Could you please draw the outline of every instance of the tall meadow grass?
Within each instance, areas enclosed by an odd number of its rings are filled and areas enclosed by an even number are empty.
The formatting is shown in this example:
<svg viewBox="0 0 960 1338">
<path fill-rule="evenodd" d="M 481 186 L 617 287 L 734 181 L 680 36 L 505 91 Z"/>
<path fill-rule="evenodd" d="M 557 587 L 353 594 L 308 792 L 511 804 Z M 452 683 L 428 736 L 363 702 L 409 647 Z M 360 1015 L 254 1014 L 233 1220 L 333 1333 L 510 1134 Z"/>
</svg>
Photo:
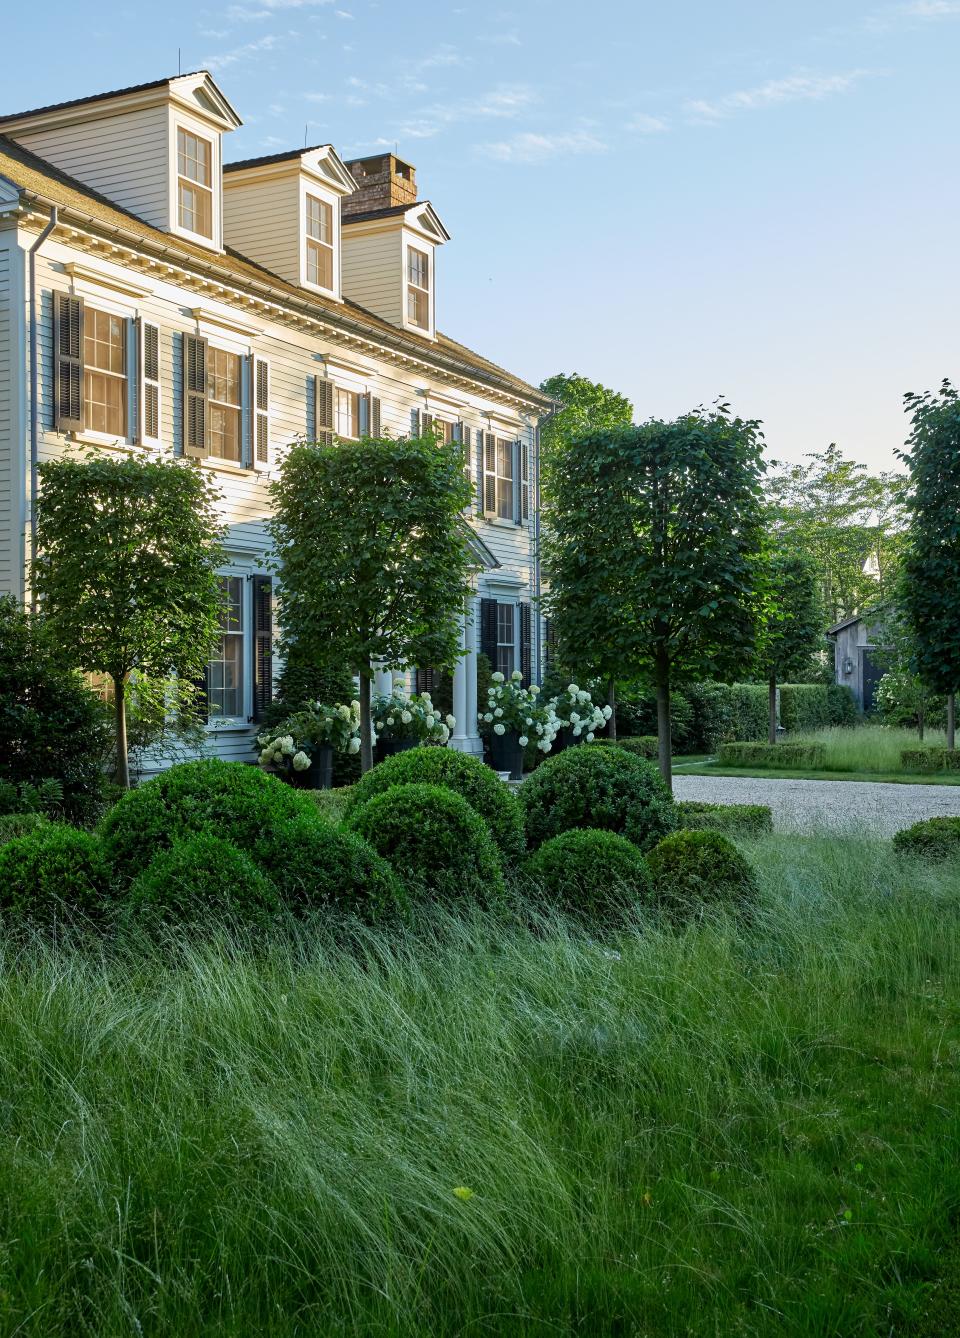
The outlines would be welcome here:
<svg viewBox="0 0 960 1338">
<path fill-rule="evenodd" d="M 894 863 L 885 842 L 771 837 L 748 849 L 759 866 L 763 901 L 748 924 L 722 916 L 675 934 L 642 919 L 595 938 L 564 920 L 517 907 L 514 914 L 433 914 L 403 931 L 309 928 L 260 947 L 229 936 L 166 950 L 6 944 L 0 976 L 0 1334 L 20 1335 L 303 1335 L 745 1335 L 902 1333 L 922 1315 L 960 1204 L 960 876 Z"/>
<path fill-rule="evenodd" d="M 905 750 L 916 750 L 920 745 L 916 731 L 875 725 L 864 725 L 856 728 L 835 727 L 804 733 L 789 734 L 789 742 L 822 744 L 826 753 L 823 769 L 831 771 L 859 771 L 867 773 L 895 773 L 903 771 L 900 753 Z M 924 745 L 945 747 L 945 734 L 941 731 L 928 729 L 925 733 Z"/>
</svg>

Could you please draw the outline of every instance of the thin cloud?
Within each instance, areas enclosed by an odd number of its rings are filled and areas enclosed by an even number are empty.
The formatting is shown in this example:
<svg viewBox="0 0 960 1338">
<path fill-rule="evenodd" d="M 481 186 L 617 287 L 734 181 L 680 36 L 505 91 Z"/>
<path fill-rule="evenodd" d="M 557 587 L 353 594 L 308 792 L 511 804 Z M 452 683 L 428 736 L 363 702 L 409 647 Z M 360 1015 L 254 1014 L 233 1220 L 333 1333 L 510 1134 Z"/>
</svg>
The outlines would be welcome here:
<svg viewBox="0 0 960 1338">
<path fill-rule="evenodd" d="M 596 155 L 608 152 L 608 146 L 594 135 L 584 130 L 554 134 L 524 132 L 505 140 L 479 145 L 477 151 L 484 156 L 503 163 L 527 165 L 543 163 L 565 154 L 584 155 Z"/>
<path fill-rule="evenodd" d="M 912 2 L 901 6 L 899 12 L 907 17 L 928 18 L 940 18 L 960 14 L 960 0 L 912 0 Z"/>
<path fill-rule="evenodd" d="M 624 128 L 630 132 L 640 134 L 656 134 L 666 132 L 669 128 L 669 123 L 665 118 L 644 114 L 637 114 L 628 121 Z"/>
<path fill-rule="evenodd" d="M 851 91 L 870 71 L 856 69 L 845 73 L 829 75 L 799 74 L 767 82 L 755 88 L 733 92 L 715 100 L 698 99 L 686 102 L 685 109 L 691 120 L 701 124 L 715 123 L 740 112 L 760 110 L 798 101 L 819 101 Z"/>
<path fill-rule="evenodd" d="M 523 45 L 517 31 L 508 31 L 482 36 L 477 39 L 482 43 L 492 45 L 506 45 L 519 47 Z"/>
<path fill-rule="evenodd" d="M 227 11 L 227 18 L 247 22 L 269 18 L 281 11 L 296 10 L 331 5 L 335 0 L 258 0 L 256 6 L 233 5 Z"/>
<path fill-rule="evenodd" d="M 200 63 L 201 67 L 213 72 L 217 72 L 259 53 L 274 48 L 278 43 L 279 39 L 274 35 L 267 35 L 261 38 L 223 52 L 205 57 Z"/>
</svg>

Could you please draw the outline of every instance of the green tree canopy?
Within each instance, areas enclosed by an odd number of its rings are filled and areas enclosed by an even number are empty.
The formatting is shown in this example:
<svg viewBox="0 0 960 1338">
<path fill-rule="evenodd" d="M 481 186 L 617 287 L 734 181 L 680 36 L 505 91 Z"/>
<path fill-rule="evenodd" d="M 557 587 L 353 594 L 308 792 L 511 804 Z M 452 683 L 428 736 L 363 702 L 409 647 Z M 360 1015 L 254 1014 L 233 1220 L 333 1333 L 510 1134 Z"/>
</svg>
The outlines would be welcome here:
<svg viewBox="0 0 960 1338">
<path fill-rule="evenodd" d="M 585 432 L 629 425 L 633 418 L 633 405 L 625 396 L 575 373 L 571 374 L 559 373 L 543 381 L 539 388 L 558 402 L 560 407 L 546 419 L 541 428 L 541 450 L 544 456 L 549 455 L 557 442 Z"/>
<path fill-rule="evenodd" d="M 364 771 L 371 765 L 370 700 L 371 662 L 397 668 L 407 665 L 453 667 L 461 648 L 458 620 L 469 591 L 470 564 L 461 514 L 472 498 L 460 445 L 430 438 L 375 439 L 295 446 L 286 456 L 278 479 L 271 486 L 274 514 L 269 523 L 282 589 L 280 617 L 283 644 L 296 644 L 298 655 L 322 664 L 347 664 L 361 676 L 361 754 Z"/>
<path fill-rule="evenodd" d="M 930 690 L 948 696 L 948 747 L 954 748 L 955 697 L 960 687 L 960 397 L 951 383 L 945 379 L 938 392 L 905 395 L 905 407 L 911 418 L 911 431 L 903 457 L 910 470 L 910 526 L 903 568 L 901 598 L 914 643 L 914 667 Z"/>
<path fill-rule="evenodd" d="M 809 669 L 812 657 L 823 637 L 823 608 L 817 570 L 811 558 L 804 553 L 790 548 L 775 547 L 764 556 L 758 588 L 760 595 L 760 611 L 756 665 L 759 672 L 769 685 L 769 741 L 775 744 L 777 737 L 776 691 L 778 683 L 803 674 Z"/>
<path fill-rule="evenodd" d="M 544 604 L 554 621 L 563 662 L 609 679 L 646 678 L 657 689 L 659 761 L 665 780 L 671 775 L 670 686 L 686 678 L 720 676 L 741 668 L 753 649 L 756 613 L 753 586 L 762 537 L 761 436 L 758 423 L 734 417 L 723 403 L 710 410 L 699 409 L 670 422 L 655 420 L 638 426 L 588 432 L 561 444 L 545 462 L 544 569 L 549 585 Z"/>
<path fill-rule="evenodd" d="M 79 668 L 108 676 L 113 683 L 118 783 L 129 786 L 126 716 L 127 687 L 132 673 L 151 679 L 179 679 L 186 689 L 202 677 L 217 633 L 220 599 L 216 568 L 223 563 L 222 529 L 213 488 L 195 464 L 138 458 L 115 459 L 93 454 L 83 459 L 65 458 L 41 464 L 36 556 L 32 575 L 50 633 Z"/>
</svg>

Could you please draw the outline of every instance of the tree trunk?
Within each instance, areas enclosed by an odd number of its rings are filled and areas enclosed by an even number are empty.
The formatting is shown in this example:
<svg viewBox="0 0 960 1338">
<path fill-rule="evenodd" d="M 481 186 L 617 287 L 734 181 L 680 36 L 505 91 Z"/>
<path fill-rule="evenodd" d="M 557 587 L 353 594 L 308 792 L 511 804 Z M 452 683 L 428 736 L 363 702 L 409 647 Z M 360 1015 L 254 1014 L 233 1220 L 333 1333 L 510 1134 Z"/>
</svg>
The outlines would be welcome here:
<svg viewBox="0 0 960 1338">
<path fill-rule="evenodd" d="M 367 772 L 373 767 L 373 748 L 371 714 L 371 675 L 369 666 L 360 670 L 359 676 L 360 688 L 360 721 L 361 743 L 360 757 L 362 775 Z"/>
<path fill-rule="evenodd" d="M 130 782 L 127 735 L 125 691 L 126 677 L 113 677 L 114 695 L 116 765 L 115 780 L 118 785 L 125 790 L 130 788 Z"/>
<path fill-rule="evenodd" d="M 616 710 L 617 706 L 616 689 L 616 685 L 615 681 L 611 679 L 608 686 L 608 704 L 611 709 L 611 715 L 608 724 L 608 737 L 615 742 L 617 738 L 617 723 Z"/>
<path fill-rule="evenodd" d="M 956 697 L 955 693 L 950 693 L 947 698 L 947 749 L 952 752 L 955 751 L 956 711 Z"/>
<path fill-rule="evenodd" d="M 668 788 L 672 791 L 672 743 L 670 701 L 670 669 L 669 660 L 664 656 L 658 654 L 655 665 L 658 743 L 658 763 L 661 774 Z"/>
<path fill-rule="evenodd" d="M 770 745 L 775 745 L 777 741 L 777 680 L 775 675 L 771 675 L 769 682 L 769 728 L 768 737 Z"/>
</svg>

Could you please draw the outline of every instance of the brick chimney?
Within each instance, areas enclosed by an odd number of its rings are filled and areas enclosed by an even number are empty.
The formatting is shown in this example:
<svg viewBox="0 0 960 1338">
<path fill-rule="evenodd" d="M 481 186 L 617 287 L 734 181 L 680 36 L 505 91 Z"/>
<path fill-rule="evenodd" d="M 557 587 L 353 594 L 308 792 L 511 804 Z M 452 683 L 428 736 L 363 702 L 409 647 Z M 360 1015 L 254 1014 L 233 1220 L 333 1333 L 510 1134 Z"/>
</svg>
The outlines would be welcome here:
<svg viewBox="0 0 960 1338">
<path fill-rule="evenodd" d="M 417 198 L 415 168 L 392 154 L 382 154 L 350 161 L 346 166 L 357 182 L 358 189 L 343 199 L 341 207 L 342 216 L 348 218 L 353 215 L 390 207 L 415 203 Z"/>
</svg>

